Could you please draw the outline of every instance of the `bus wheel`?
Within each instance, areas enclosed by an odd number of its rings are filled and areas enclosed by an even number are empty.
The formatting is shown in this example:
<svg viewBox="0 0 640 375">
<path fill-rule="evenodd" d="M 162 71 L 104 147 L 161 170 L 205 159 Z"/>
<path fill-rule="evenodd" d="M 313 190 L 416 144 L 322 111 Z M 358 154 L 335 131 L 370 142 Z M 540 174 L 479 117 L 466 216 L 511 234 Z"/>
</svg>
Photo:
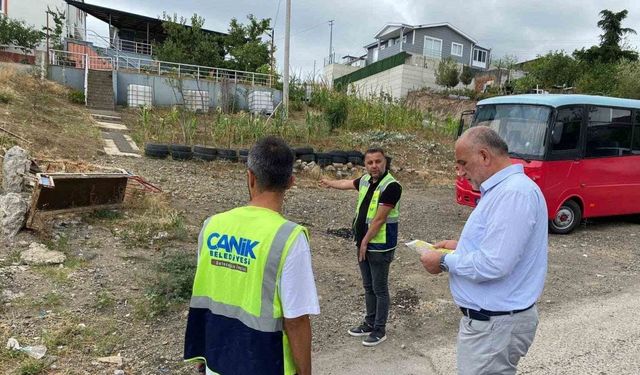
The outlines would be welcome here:
<svg viewBox="0 0 640 375">
<path fill-rule="evenodd" d="M 555 217 L 549 223 L 549 227 L 552 233 L 561 234 L 567 234 L 574 230 L 577 225 L 581 222 L 582 214 L 580 206 L 574 200 L 568 200 L 562 204 L 556 213 Z"/>
</svg>

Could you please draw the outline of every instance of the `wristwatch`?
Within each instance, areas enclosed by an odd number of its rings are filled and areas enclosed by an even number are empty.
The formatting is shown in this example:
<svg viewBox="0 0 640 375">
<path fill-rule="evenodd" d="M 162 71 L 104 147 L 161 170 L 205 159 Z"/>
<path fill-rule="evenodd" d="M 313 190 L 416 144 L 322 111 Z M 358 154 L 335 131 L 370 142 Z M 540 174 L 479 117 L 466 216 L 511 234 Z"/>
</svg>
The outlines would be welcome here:
<svg viewBox="0 0 640 375">
<path fill-rule="evenodd" d="M 449 267 L 447 265 L 445 261 L 445 258 L 447 254 L 442 254 L 440 258 L 439 265 L 441 271 L 443 272 L 447 272 L 449 271 Z"/>
</svg>

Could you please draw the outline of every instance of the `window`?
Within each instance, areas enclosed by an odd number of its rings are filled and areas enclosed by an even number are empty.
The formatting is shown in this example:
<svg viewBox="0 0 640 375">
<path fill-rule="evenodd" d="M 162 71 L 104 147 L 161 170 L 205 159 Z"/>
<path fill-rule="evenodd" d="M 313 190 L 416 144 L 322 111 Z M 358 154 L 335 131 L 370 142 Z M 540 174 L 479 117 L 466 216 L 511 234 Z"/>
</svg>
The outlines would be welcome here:
<svg viewBox="0 0 640 375">
<path fill-rule="evenodd" d="M 605 107 L 590 107 L 589 112 L 589 120 L 587 128 L 586 157 L 602 157 L 627 155 L 631 154 L 632 122 L 631 110 Z"/>
<path fill-rule="evenodd" d="M 634 127 L 633 136 L 632 149 L 632 153 L 637 155 L 640 154 L 640 110 L 638 110 L 637 109 L 635 118 L 636 118 Z"/>
<path fill-rule="evenodd" d="M 407 35 L 404 35 L 402 39 L 402 43 L 405 44 L 407 43 Z"/>
<path fill-rule="evenodd" d="M 390 39 L 388 42 L 389 47 L 394 45 L 395 43 L 395 39 Z"/>
<path fill-rule="evenodd" d="M 462 57 L 463 55 L 463 45 L 458 43 L 453 42 L 451 48 L 451 55 L 456 56 Z"/>
<path fill-rule="evenodd" d="M 430 57 L 441 58 L 442 54 L 442 40 L 425 36 L 424 55 Z"/>
<path fill-rule="evenodd" d="M 577 149 L 580 136 L 580 132 L 583 115 L 583 107 L 572 107 L 558 110 L 556 122 L 553 128 L 551 137 L 552 139 L 551 145 L 553 151 L 564 151 Z"/>
<path fill-rule="evenodd" d="M 384 50 L 386 47 L 386 43 L 382 43 L 379 48 L 379 50 Z"/>
<path fill-rule="evenodd" d="M 482 50 L 475 49 L 474 51 L 473 60 L 477 62 L 479 62 L 486 63 L 487 59 L 487 52 Z"/>
</svg>

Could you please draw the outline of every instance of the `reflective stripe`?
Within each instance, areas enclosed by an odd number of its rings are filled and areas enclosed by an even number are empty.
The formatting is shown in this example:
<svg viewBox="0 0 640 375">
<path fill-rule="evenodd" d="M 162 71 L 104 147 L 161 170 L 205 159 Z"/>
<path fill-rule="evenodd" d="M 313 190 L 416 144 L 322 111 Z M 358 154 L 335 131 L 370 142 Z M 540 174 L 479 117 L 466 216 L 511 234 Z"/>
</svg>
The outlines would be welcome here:
<svg viewBox="0 0 640 375">
<path fill-rule="evenodd" d="M 198 255 L 197 259 L 199 259 L 199 257 L 200 251 L 203 245 L 203 241 L 204 233 L 208 224 L 212 218 L 214 216 L 210 216 L 212 217 L 207 218 L 204 223 L 198 237 L 198 242 L 197 255 Z"/>
<path fill-rule="evenodd" d="M 389 215 L 386 219 L 385 223 L 388 224 L 398 223 L 399 221 L 399 217 L 389 217 Z M 370 224 L 373 220 L 375 218 L 367 218 L 366 221 L 367 224 Z"/>
<path fill-rule="evenodd" d="M 264 332 L 278 332 L 283 330 L 283 323 L 282 319 L 277 319 L 270 317 L 257 317 L 248 313 L 241 308 L 240 307 L 228 305 L 217 302 L 206 296 L 192 296 L 190 304 L 191 308 L 209 309 L 212 313 L 239 320 L 248 327 L 252 329 Z"/>
<path fill-rule="evenodd" d="M 287 242 L 290 236 L 297 226 L 297 224 L 288 220 L 279 228 L 272 242 L 263 276 L 262 288 L 261 317 L 267 317 L 272 318 L 274 311 L 273 307 L 276 285 L 277 273 L 283 252 Z"/>
</svg>

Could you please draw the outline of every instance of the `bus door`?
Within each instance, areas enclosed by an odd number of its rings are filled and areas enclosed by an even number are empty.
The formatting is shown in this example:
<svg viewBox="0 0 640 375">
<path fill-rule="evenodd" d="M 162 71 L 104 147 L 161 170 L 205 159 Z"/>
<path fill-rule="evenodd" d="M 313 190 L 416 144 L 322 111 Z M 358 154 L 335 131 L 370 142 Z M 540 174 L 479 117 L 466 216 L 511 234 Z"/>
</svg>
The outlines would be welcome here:
<svg viewBox="0 0 640 375">
<path fill-rule="evenodd" d="M 557 110 L 556 122 L 552 124 L 549 139 L 550 144 L 548 154 L 543 169 L 542 185 L 541 187 L 546 199 L 550 217 L 554 217 L 558 208 L 569 197 L 580 195 L 579 179 L 581 174 L 582 162 L 582 154 L 581 147 L 583 132 L 584 105 L 564 107 Z"/>
<path fill-rule="evenodd" d="M 585 157 L 580 178 L 580 184 L 585 200 L 585 216 L 604 216 L 626 214 L 640 212 L 640 156 L 634 156 L 632 149 L 633 123 L 632 118 L 632 110 L 628 109 L 596 106 L 589 106 L 588 111 L 588 120 L 586 130 L 586 139 L 584 143 Z"/>
</svg>

